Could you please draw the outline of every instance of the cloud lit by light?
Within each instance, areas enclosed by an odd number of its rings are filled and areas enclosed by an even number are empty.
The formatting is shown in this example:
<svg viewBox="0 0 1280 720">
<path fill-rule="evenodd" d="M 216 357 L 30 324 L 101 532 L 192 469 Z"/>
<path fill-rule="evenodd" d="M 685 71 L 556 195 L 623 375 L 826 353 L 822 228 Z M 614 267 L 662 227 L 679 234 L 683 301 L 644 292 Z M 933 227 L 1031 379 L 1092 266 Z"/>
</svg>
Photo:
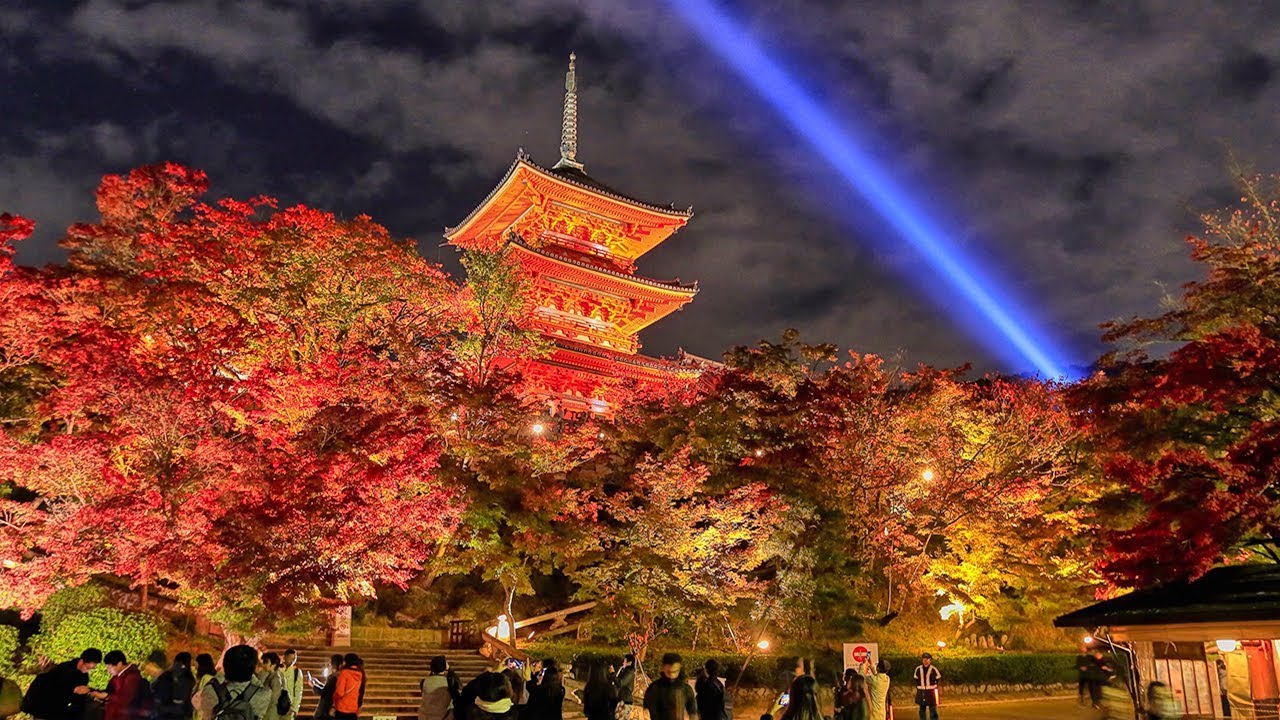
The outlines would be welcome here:
<svg viewBox="0 0 1280 720">
<path fill-rule="evenodd" d="M 672 0 L 671 5 L 697 34 L 799 134 L 862 197 L 921 255 L 933 272 L 922 283 L 944 282 L 960 301 L 942 308 L 970 327 L 979 326 L 978 341 L 1017 370 L 1033 369 L 1049 379 L 1067 376 L 1065 356 L 998 285 L 989 274 L 982 272 L 889 176 L 878 159 L 859 146 L 832 115 L 801 89 L 797 79 L 776 63 L 740 25 L 709 0 Z M 982 319 L 981 325 L 970 322 L 976 315 Z"/>
</svg>

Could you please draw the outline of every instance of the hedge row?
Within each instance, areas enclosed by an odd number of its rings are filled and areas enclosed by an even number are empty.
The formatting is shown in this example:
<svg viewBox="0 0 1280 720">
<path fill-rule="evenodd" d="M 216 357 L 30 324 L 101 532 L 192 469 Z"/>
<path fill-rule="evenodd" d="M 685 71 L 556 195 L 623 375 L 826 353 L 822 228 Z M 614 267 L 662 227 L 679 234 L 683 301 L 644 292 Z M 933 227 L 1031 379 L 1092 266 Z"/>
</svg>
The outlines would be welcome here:
<svg viewBox="0 0 1280 720">
<path fill-rule="evenodd" d="M 1050 684 L 1072 682 L 1076 679 L 1073 653 L 1006 653 L 983 655 L 954 655 L 944 652 L 934 652 L 934 661 L 941 671 L 947 684 Z M 579 670 L 597 662 L 618 665 L 625 649 L 558 643 L 536 643 L 526 648 L 533 656 L 554 658 L 564 666 Z M 751 661 L 741 682 L 744 687 L 761 687 L 780 688 L 788 682 L 795 664 L 795 656 L 756 655 Z M 691 673 L 708 659 L 715 659 L 730 682 L 735 682 L 746 656 L 740 654 L 680 651 L 687 672 Z M 811 654 L 815 664 L 815 676 L 824 685 L 833 684 L 842 667 L 840 653 L 833 651 Z M 885 655 L 891 666 L 890 675 L 895 686 L 911 683 L 913 670 L 920 663 L 917 656 Z M 650 677 L 655 677 L 663 650 L 652 650 L 643 665 Z"/>
</svg>

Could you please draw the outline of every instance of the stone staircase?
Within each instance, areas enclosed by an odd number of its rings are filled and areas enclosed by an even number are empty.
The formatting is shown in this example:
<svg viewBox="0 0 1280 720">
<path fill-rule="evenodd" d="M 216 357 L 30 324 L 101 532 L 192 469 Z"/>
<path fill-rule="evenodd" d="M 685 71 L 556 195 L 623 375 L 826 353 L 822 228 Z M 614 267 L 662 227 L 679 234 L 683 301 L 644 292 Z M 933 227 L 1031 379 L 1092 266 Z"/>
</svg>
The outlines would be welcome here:
<svg viewBox="0 0 1280 720">
<path fill-rule="evenodd" d="M 420 698 L 419 681 L 430 673 L 430 659 L 437 655 L 446 655 L 453 670 L 459 674 L 464 684 L 492 666 L 491 662 L 474 651 L 465 650 L 325 647 L 298 647 L 298 667 L 319 679 L 330 655 L 356 652 L 364 660 L 367 679 L 365 699 L 360 717 L 394 716 L 403 720 L 416 717 Z M 304 720 L 311 718 L 319 696 L 314 692 L 305 692 L 299 716 Z"/>
</svg>

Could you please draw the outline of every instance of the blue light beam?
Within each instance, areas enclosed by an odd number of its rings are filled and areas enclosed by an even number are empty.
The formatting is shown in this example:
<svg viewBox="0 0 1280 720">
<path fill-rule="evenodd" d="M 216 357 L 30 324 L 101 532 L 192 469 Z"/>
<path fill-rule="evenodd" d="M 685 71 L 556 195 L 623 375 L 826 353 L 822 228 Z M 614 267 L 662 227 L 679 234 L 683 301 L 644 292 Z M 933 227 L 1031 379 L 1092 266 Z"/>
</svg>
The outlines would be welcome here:
<svg viewBox="0 0 1280 720">
<path fill-rule="evenodd" d="M 1066 365 L 1059 360 L 1062 356 L 1040 333 L 1035 333 L 1030 320 L 1016 316 L 1014 311 L 992 293 L 995 284 L 977 270 L 920 209 L 916 208 L 870 155 L 853 141 L 828 112 L 806 94 L 784 69 L 767 55 L 745 29 L 707 0 L 670 0 L 670 4 L 687 22 L 693 30 L 731 66 L 735 72 L 769 102 L 783 118 L 812 147 L 913 246 L 950 286 L 997 331 L 1001 340 L 989 338 L 979 340 L 996 354 L 1019 365 L 1028 363 L 1046 378 L 1067 378 Z"/>
</svg>

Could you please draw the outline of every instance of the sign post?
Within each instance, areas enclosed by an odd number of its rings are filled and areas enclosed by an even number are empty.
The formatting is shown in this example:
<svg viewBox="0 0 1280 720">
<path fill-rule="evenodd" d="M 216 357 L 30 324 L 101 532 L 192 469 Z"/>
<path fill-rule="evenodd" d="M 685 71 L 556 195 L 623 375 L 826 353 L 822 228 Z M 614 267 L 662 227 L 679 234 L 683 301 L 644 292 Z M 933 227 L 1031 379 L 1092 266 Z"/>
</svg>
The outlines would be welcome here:
<svg viewBox="0 0 1280 720">
<path fill-rule="evenodd" d="M 851 668 L 857 670 L 860 674 L 867 675 L 874 674 L 879 658 L 877 643 L 857 642 L 843 643 L 843 653 L 844 669 L 847 670 Z"/>
</svg>

